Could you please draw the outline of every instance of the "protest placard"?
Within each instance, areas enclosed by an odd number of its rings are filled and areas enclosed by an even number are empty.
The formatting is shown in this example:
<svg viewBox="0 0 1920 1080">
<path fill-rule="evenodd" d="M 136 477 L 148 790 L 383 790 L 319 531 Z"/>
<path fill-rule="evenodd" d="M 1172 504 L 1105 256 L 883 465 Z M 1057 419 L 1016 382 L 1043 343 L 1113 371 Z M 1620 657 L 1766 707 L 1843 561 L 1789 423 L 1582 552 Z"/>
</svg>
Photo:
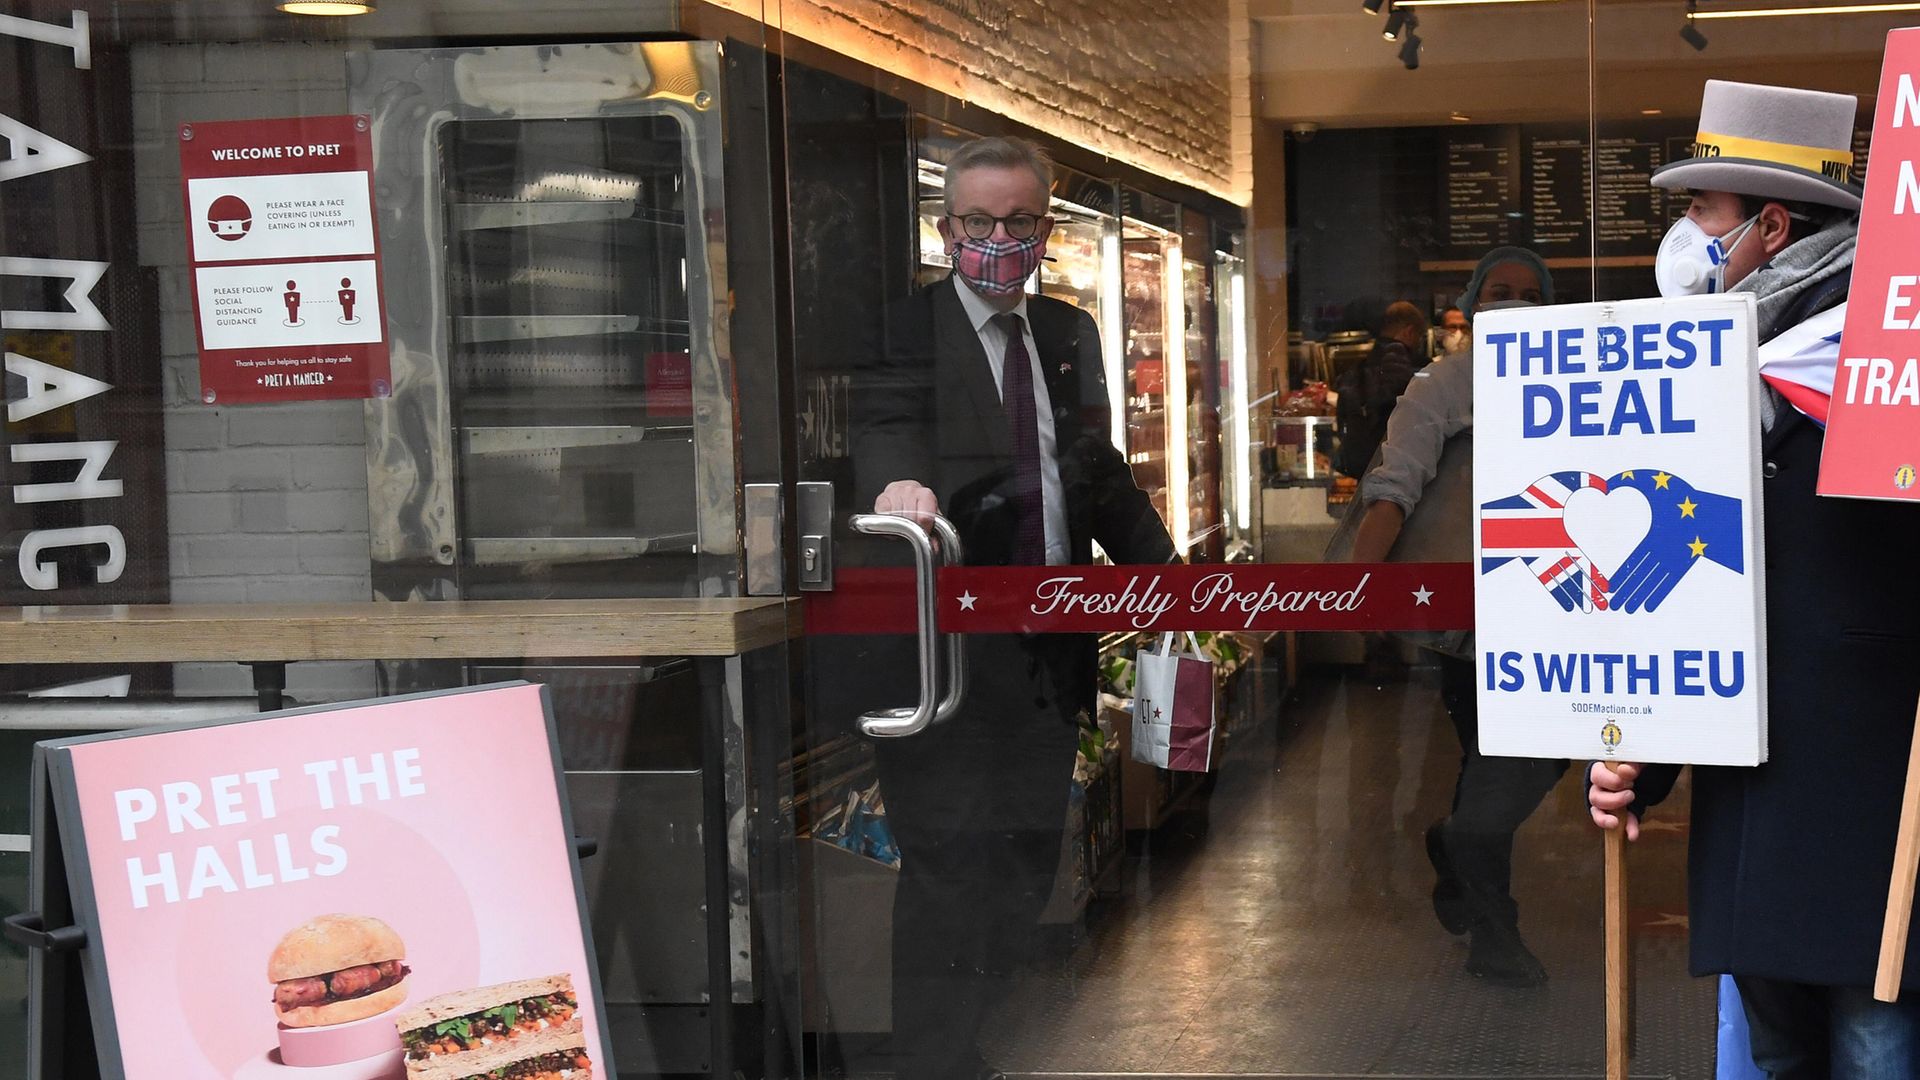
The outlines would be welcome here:
<svg viewBox="0 0 1920 1080">
<path fill-rule="evenodd" d="M 1480 747 L 1485 754 L 1751 766 L 1765 759 L 1765 643 L 1755 319 L 1752 297 L 1736 295 L 1494 310 L 1476 320 L 1475 375 L 1476 630 Z"/>
</svg>

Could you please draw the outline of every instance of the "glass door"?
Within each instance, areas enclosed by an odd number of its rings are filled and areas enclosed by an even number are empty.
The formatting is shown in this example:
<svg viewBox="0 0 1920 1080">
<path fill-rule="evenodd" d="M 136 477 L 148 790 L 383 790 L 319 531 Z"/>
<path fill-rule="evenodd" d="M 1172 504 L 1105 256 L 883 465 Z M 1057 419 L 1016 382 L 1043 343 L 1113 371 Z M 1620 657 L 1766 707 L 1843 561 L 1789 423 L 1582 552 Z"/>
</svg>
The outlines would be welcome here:
<svg viewBox="0 0 1920 1080">
<path fill-rule="evenodd" d="M 1133 748 L 1136 653 L 1153 642 L 1119 619 L 1085 633 L 1034 633 L 1011 618 L 961 625 L 976 600 L 951 574 L 1077 575 L 1105 555 L 1112 575 L 1163 569 L 1195 518 L 1189 493 L 1196 460 L 1218 485 L 1217 427 L 1182 433 L 1190 385 L 1217 384 L 1211 235 L 1185 246 L 1169 200 L 1131 211 L 1116 182 L 1062 166 L 1049 186 L 1024 167 L 984 166 L 1028 182 L 1009 198 L 955 181 L 966 137 L 916 116 L 918 102 L 790 59 L 785 64 L 793 222 L 793 335 L 796 384 L 847 386 L 842 432 L 823 438 L 810 420 L 798 443 L 795 536 L 831 540 L 831 580 L 801 584 L 807 632 L 795 651 L 804 721 L 793 762 L 794 821 L 808 950 L 800 995 L 811 1070 L 822 1076 L 948 1077 L 1125 1068 L 1117 1047 L 1048 1042 L 1055 1024 L 1090 1032 L 1143 1005 L 1131 983 L 1157 964 L 1150 950 L 1128 944 L 1126 927 L 1161 917 L 1151 899 L 1159 863 L 1137 857 L 1159 835 L 1193 835 L 1213 804 L 1213 772 L 1168 768 L 1168 746 Z M 1272 633 L 1203 634 L 1198 653 L 1211 661 L 1198 700 L 1241 702 L 1200 746 L 1271 742 L 1281 652 Z M 953 276 L 952 246 L 974 212 L 1003 220 L 1024 212 L 1051 218 L 1044 259 L 1000 299 Z M 888 524 L 889 492 L 910 481 L 927 487 L 952 535 Z M 1028 477 L 1010 416 L 1024 392 L 1044 450 L 1041 475 Z M 1021 551 L 1023 483 L 1039 494 L 1038 555 Z M 808 506 L 823 487 L 832 489 L 831 520 L 815 520 Z M 1193 945 L 1218 957 L 1226 939 Z"/>
<path fill-rule="evenodd" d="M 1602 1062 L 1600 841 L 1558 763 L 1494 764 L 1477 753 L 1473 666 L 1427 630 L 1467 630 L 1471 612 L 1432 613 L 1471 594 L 1470 563 L 1346 562 L 1330 541 L 1369 506 L 1351 477 L 1335 488 L 1328 474 L 1329 382 L 1366 357 L 1389 305 L 1459 295 L 1481 255 L 1541 224 L 1559 168 L 1471 130 L 1448 94 L 1471 92 L 1499 126 L 1580 124 L 1591 111 L 1578 80 L 1539 80 L 1524 41 L 1556 39 L 1579 67 L 1578 5 L 1519 5 L 1528 35 L 1463 15 L 1263 13 L 1250 27 L 1262 61 L 1253 99 L 1252 215 L 1201 176 L 1208 108 L 1182 112 L 1128 65 L 1182 27 L 1115 9 L 1043 30 L 1029 15 L 954 4 L 832 37 L 841 55 L 784 58 L 794 383 L 845 390 L 794 434 L 795 507 L 805 635 L 796 645 L 792 823 L 802 885 L 801 1022 L 811 1075 L 879 1080 L 1155 1076 L 1596 1076 Z M 1634 912 L 1644 1001 L 1636 1075 L 1711 1075 L 1713 988 L 1685 976 L 1684 845 L 1677 830 L 1637 853 L 1654 908 Z M 1365 592 L 1357 613 L 1250 611 L 1269 587 L 1275 597 Z M 1035 138 L 1059 158 L 1053 184 L 1023 185 L 1021 151 L 1005 135 Z M 1027 267 L 1009 225 L 1051 215 L 1044 260 Z M 1177 755 L 1173 720 L 1196 701 L 1213 717 L 1209 735 Z M 903 503 L 940 511 L 960 543 L 897 521 Z M 1163 647 L 1201 666 L 1168 704 Z M 1103 178 L 1118 197 L 1105 205 L 1070 186 L 1074 174 Z M 1023 552 L 1036 487 L 1042 555 Z M 972 215 L 987 246 L 952 255 Z M 997 170 L 1009 186 L 980 189 L 965 178 Z M 1204 99 L 1211 84 L 1195 78 L 1171 96 Z M 1095 71 L 1114 79 L 1110 94 L 1085 93 Z"/>
</svg>

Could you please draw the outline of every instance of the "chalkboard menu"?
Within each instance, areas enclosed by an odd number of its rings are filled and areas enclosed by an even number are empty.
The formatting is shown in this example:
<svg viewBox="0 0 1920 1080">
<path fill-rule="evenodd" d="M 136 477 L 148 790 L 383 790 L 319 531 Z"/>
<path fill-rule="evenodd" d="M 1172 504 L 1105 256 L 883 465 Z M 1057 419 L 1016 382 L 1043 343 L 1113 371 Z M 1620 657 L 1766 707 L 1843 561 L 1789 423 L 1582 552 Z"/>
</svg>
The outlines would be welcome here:
<svg viewBox="0 0 1920 1080">
<path fill-rule="evenodd" d="M 1586 132 L 1554 131 L 1528 135 L 1526 140 L 1530 180 L 1527 206 L 1532 224 L 1531 247 L 1544 258 L 1579 257 L 1590 253 L 1590 234 L 1586 195 L 1590 162 Z"/>
<path fill-rule="evenodd" d="M 1654 252 L 1669 225 L 1661 192 L 1650 185 L 1650 176 L 1666 159 L 1662 139 L 1631 136 L 1601 137 L 1597 147 L 1597 172 L 1594 218 L 1600 255 L 1635 255 Z"/>
<path fill-rule="evenodd" d="M 1458 257 L 1473 258 L 1492 247 L 1515 243 L 1520 180 L 1517 168 L 1518 146 L 1517 130 L 1510 128 L 1484 128 L 1449 133 L 1445 143 L 1445 166 L 1441 173 L 1443 221 L 1442 243 Z"/>
<path fill-rule="evenodd" d="M 1694 136 L 1691 121 L 1654 120 L 1604 125 L 1596 147 L 1586 124 L 1481 127 L 1441 131 L 1436 148 L 1444 164 L 1440 190 L 1443 228 L 1423 258 L 1453 261 L 1475 260 L 1492 246 L 1509 243 L 1527 245 L 1546 258 L 1586 258 L 1596 250 L 1602 256 L 1651 259 L 1673 218 L 1686 211 L 1685 193 L 1670 195 L 1650 186 L 1650 177 L 1661 166 L 1686 154 Z"/>
<path fill-rule="evenodd" d="M 1692 199 L 1686 188 L 1676 189 L 1661 189 L 1666 211 L 1664 215 L 1669 225 L 1685 214 Z M 1667 161 L 1671 162 L 1690 156 L 1695 135 L 1690 131 L 1685 134 L 1669 134 L 1663 141 Z"/>
</svg>

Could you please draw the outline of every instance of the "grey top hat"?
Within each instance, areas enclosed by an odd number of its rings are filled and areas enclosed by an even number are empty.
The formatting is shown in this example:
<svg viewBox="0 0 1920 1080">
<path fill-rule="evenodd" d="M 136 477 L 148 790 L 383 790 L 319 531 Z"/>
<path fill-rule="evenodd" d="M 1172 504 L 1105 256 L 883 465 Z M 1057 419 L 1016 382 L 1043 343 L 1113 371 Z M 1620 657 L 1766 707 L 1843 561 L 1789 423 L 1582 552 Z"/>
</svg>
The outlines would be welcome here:
<svg viewBox="0 0 1920 1080">
<path fill-rule="evenodd" d="M 1852 143 L 1857 100 L 1852 95 L 1709 79 L 1705 85 L 1698 130 L 1691 155 L 1656 170 L 1651 183 L 1667 190 L 1689 188 L 1811 203 L 1858 210 L 1862 203 L 1862 188 L 1854 181 Z"/>
</svg>

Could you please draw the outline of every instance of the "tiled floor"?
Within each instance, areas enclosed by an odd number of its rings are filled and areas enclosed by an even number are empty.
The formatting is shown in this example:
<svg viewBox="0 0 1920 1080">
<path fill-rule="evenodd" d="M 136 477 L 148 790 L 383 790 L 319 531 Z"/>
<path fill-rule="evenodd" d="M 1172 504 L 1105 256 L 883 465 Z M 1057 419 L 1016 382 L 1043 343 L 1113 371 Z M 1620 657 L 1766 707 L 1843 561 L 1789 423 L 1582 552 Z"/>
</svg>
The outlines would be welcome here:
<svg viewBox="0 0 1920 1080">
<path fill-rule="evenodd" d="M 1432 882 L 1420 834 L 1448 806 L 1458 751 L 1430 670 L 1378 687 L 1336 672 L 1311 676 L 1291 699 L 1238 740 L 1209 796 L 1146 840 L 1126 864 L 1121 894 L 1091 910 L 1083 933 L 1047 971 L 1025 977 L 1016 998 L 988 1026 L 987 1058 L 1014 1076 L 1595 1077 L 1603 1072 L 1601 841 L 1584 816 L 1573 772 L 1520 832 L 1514 863 L 1523 932 L 1551 974 L 1543 989 L 1515 990 L 1487 986 L 1462 972 L 1466 945 L 1437 926 L 1427 897 Z M 1634 1076 L 1710 1078 L 1715 1032 L 1713 984 L 1685 975 L 1682 797 L 1662 825 L 1632 850 L 1638 1034 Z"/>
</svg>

